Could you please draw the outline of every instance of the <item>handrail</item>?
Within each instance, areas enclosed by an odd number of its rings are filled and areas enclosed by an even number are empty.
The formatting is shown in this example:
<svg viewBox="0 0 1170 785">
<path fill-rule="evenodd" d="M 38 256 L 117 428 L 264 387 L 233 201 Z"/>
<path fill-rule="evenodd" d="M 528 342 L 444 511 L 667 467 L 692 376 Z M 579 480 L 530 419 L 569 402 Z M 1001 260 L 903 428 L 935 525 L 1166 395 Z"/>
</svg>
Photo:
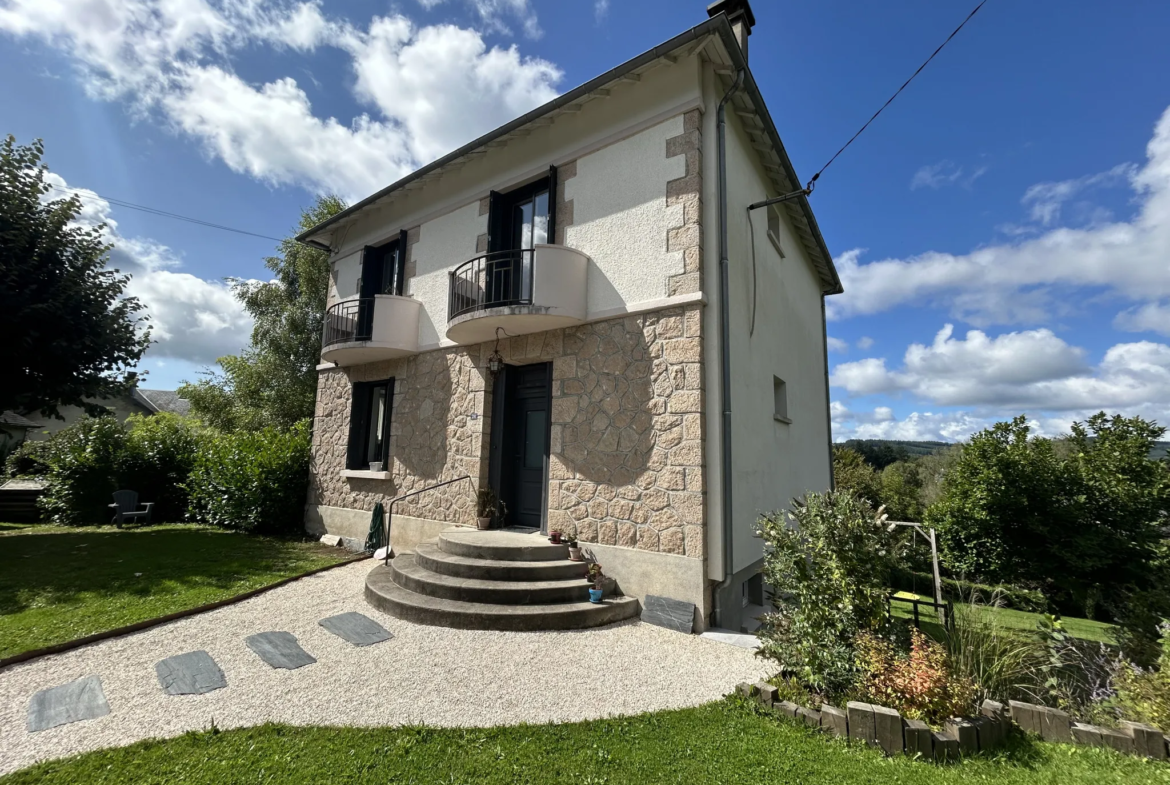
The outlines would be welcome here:
<svg viewBox="0 0 1170 785">
<path fill-rule="evenodd" d="M 532 303 L 534 257 L 534 249 L 519 249 L 491 252 L 475 257 L 461 264 L 450 272 L 448 322 L 464 314 L 490 308 L 517 305 L 528 305 Z"/>
<path fill-rule="evenodd" d="M 466 480 L 471 481 L 470 475 L 465 475 L 457 478 L 432 485 L 416 491 L 394 498 L 389 502 L 385 525 L 384 540 L 386 550 L 386 554 L 384 560 L 384 564 L 388 564 L 390 558 L 391 548 L 390 534 L 394 505 L 398 502 L 434 489 Z"/>
<path fill-rule="evenodd" d="M 338 343 L 345 343 L 357 341 L 370 340 L 372 333 L 374 298 L 357 298 L 339 302 L 327 309 L 324 321 L 324 329 L 321 346 L 325 347 Z"/>
</svg>

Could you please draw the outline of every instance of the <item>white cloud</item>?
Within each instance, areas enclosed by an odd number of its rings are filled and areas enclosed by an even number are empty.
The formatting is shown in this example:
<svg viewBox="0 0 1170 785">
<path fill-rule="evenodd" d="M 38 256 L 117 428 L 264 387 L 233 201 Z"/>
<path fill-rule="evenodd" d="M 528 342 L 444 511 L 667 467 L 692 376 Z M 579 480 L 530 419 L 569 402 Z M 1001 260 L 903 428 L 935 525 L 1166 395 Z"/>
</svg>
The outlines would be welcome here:
<svg viewBox="0 0 1170 785">
<path fill-rule="evenodd" d="M 833 441 L 841 442 L 851 438 L 864 439 L 892 439 L 918 441 L 941 441 L 952 442 L 962 440 L 979 430 L 990 425 L 992 421 L 963 412 L 950 413 L 914 412 L 901 419 L 895 418 L 889 407 L 878 407 L 868 412 L 851 410 L 838 402 L 834 402 L 831 407 Z"/>
<path fill-rule="evenodd" d="M 262 2 L 255 0 L 0 0 L 0 31 L 18 37 L 37 38 L 71 55 L 86 87 L 97 98 L 126 100 L 138 115 L 159 117 L 176 131 L 190 136 L 231 168 L 271 184 L 295 184 L 316 191 L 335 191 L 351 199 L 363 197 L 432 159 L 553 98 L 562 72 L 546 60 L 522 57 L 516 48 L 487 47 L 479 33 L 448 25 L 418 28 L 401 16 L 373 17 L 365 32 L 346 21 L 327 18 L 318 3 Z M 248 84 L 233 71 L 229 62 L 239 51 L 260 45 L 303 52 L 330 45 L 348 54 L 357 77 L 356 93 L 378 114 L 362 114 L 348 121 L 315 116 L 306 94 L 289 75 L 263 84 Z M 522 19 L 530 35 L 540 31 L 527 0 L 473 0 L 473 7 L 487 27 L 505 13 Z"/>
<path fill-rule="evenodd" d="M 848 344 L 843 340 L 830 336 L 827 339 L 827 347 L 830 352 L 846 352 L 848 349 Z"/>
<path fill-rule="evenodd" d="M 1132 332 L 1139 332 L 1148 331 L 1170 336 L 1170 302 L 1157 303 L 1151 302 L 1139 307 L 1129 309 L 1118 314 L 1112 325 L 1117 329 Z"/>
<path fill-rule="evenodd" d="M 465 0 L 466 4 L 477 14 L 486 31 L 508 35 L 512 32 L 505 21 L 505 17 L 514 17 L 519 20 L 526 36 L 533 39 L 538 39 L 543 35 L 536 12 L 527 0 Z M 444 3 L 446 0 L 418 0 L 425 10 L 430 10 Z"/>
<path fill-rule="evenodd" d="M 1101 222 L 1098 215 L 1090 225 L 1079 228 L 1050 226 L 1030 237 L 1018 231 L 1011 242 L 983 247 L 965 255 L 931 251 L 905 259 L 888 259 L 862 264 L 860 249 L 839 254 L 838 263 L 846 294 L 827 300 L 831 319 L 878 313 L 908 305 L 946 308 L 953 316 L 979 326 L 1035 322 L 1076 307 L 1076 300 L 1067 296 L 1074 288 L 1089 287 L 1138 305 L 1170 298 L 1170 108 L 1160 117 L 1147 150 L 1147 163 L 1135 171 L 1119 166 L 1073 187 L 1042 183 L 1027 202 L 1040 221 L 1050 214 L 1055 222 L 1066 193 L 1121 178 L 1129 171 L 1138 212 L 1128 221 Z"/>
<path fill-rule="evenodd" d="M 964 177 L 964 169 L 948 159 L 935 164 L 920 167 L 913 176 L 910 185 L 911 190 L 928 187 L 936 190 L 947 185 L 958 184 L 965 188 L 970 188 L 972 183 L 988 171 L 986 166 L 977 167 L 972 173 Z"/>
<path fill-rule="evenodd" d="M 599 24 L 603 22 L 608 16 L 609 8 L 609 0 L 595 0 L 594 9 L 595 21 Z"/>
<path fill-rule="evenodd" d="M 1170 409 L 1170 346 L 1146 341 L 1111 346 L 1096 369 L 1087 365 L 1082 348 L 1070 346 L 1047 329 L 1009 333 L 992 338 L 979 331 L 969 331 L 964 339 L 953 339 L 951 324 L 940 330 L 931 346 L 912 344 L 906 351 L 901 368 L 889 369 L 884 359 L 869 359 L 836 365 L 830 383 L 855 395 L 907 393 L 936 405 L 974 407 L 997 412 L 1026 409 L 1048 412 L 1079 412 L 1102 409 L 1115 409 L 1151 414 L 1163 420 Z"/>
<path fill-rule="evenodd" d="M 200 364 L 212 364 L 218 356 L 238 352 L 248 342 L 252 321 L 225 283 L 202 279 L 190 274 L 176 271 L 182 264 L 170 248 L 147 239 L 125 237 L 120 234 L 109 203 L 88 189 L 70 188 L 64 179 L 50 172 L 45 179 L 56 188 L 45 197 L 56 200 L 74 192 L 81 198 L 82 210 L 75 223 L 89 227 L 104 223 L 107 242 L 113 244 L 108 266 L 131 275 L 125 294 L 137 297 L 146 307 L 153 341 L 146 358 L 170 357 Z"/>
<path fill-rule="evenodd" d="M 1131 164 L 1120 164 L 1105 172 L 1065 181 L 1040 183 L 1028 187 L 1020 203 L 1030 208 L 1030 218 L 1044 226 L 1050 226 L 1061 217 L 1062 205 L 1081 193 L 1092 188 L 1102 186 L 1116 186 L 1132 179 L 1137 169 Z"/>
<path fill-rule="evenodd" d="M 874 339 L 868 336 L 864 336 L 857 341 L 857 347 L 863 350 L 867 350 L 873 346 L 875 342 Z"/>
</svg>

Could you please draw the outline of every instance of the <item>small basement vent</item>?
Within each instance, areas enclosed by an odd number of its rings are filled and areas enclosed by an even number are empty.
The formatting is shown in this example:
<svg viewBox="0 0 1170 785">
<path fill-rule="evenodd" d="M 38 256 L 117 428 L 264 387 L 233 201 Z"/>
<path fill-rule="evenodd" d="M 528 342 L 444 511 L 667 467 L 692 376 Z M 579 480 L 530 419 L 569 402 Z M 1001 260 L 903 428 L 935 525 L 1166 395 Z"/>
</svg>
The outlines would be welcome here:
<svg viewBox="0 0 1170 785">
<path fill-rule="evenodd" d="M 786 382 L 777 376 L 774 376 L 774 419 L 781 422 L 790 423 L 791 421 L 788 414 Z"/>
</svg>

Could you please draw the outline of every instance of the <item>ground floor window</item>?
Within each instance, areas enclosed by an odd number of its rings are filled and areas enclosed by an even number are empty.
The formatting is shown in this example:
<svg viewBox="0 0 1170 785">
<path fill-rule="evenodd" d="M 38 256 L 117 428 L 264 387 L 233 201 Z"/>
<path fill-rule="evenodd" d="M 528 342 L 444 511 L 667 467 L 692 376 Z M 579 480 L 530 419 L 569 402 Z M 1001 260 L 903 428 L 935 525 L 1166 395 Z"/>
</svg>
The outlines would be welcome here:
<svg viewBox="0 0 1170 785">
<path fill-rule="evenodd" d="M 353 388 L 353 401 L 348 449 L 348 469 L 369 469 L 372 464 L 381 463 L 384 470 L 388 465 L 388 451 L 394 384 L 394 379 L 375 382 L 356 383 Z"/>
</svg>

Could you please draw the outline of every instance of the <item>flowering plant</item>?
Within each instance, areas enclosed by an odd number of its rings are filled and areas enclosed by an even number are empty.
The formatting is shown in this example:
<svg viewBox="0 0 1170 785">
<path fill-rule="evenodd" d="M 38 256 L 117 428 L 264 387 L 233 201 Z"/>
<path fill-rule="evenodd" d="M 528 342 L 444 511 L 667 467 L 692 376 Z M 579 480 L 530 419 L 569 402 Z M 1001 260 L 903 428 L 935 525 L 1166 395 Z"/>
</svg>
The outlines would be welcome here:
<svg viewBox="0 0 1170 785">
<path fill-rule="evenodd" d="M 859 686 L 869 701 L 898 710 L 905 717 L 938 723 L 950 716 L 961 716 L 972 709 L 977 690 L 975 683 L 969 679 L 953 675 L 948 667 L 947 654 L 942 645 L 930 639 L 915 628 L 911 633 L 910 653 L 902 654 L 888 641 L 868 632 L 861 633 L 856 640 L 856 662 L 860 672 Z"/>
</svg>

